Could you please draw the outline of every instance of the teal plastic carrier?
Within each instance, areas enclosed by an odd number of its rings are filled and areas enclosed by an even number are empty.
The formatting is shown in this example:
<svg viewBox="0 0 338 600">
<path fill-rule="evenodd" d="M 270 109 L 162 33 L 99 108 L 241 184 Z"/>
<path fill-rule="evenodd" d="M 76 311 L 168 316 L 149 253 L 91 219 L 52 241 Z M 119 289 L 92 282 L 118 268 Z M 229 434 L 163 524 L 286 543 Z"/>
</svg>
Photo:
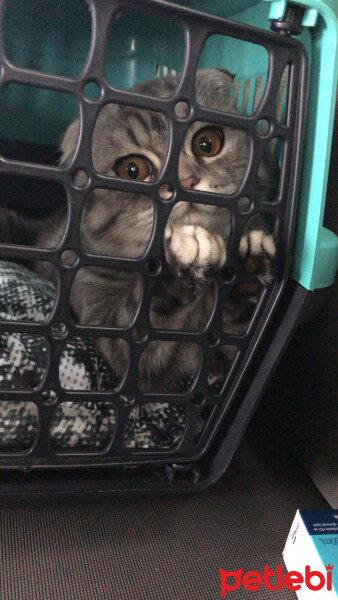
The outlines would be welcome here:
<svg viewBox="0 0 338 600">
<path fill-rule="evenodd" d="M 326 287 L 333 283 L 338 261 L 338 238 L 323 225 L 323 220 L 335 105 L 337 74 L 338 4 L 336 0 L 299 0 L 293 4 L 306 8 L 302 23 L 304 29 L 298 38 L 305 46 L 309 61 L 308 113 L 300 190 L 299 208 L 293 257 L 292 277 L 308 290 Z M 72 3 L 72 11 L 67 10 L 68 0 L 45 0 L 43 15 L 39 3 L 18 0 L 8 4 L 5 37 L 8 56 L 14 64 L 59 75 L 77 76 L 84 65 L 89 46 L 90 30 L 90 15 L 85 1 Z M 141 17 L 135 22 L 121 18 L 112 33 L 107 51 L 107 79 L 115 85 L 125 89 L 143 80 L 168 73 L 180 73 L 184 43 L 183 35 L 174 25 Z M 13 85 L 2 90 L 0 97 L 1 122 L 0 137 L 33 142 L 55 143 L 76 113 L 76 104 L 70 96 L 39 89 Z M 243 46 L 242 42 L 221 36 L 205 46 L 199 67 L 219 66 L 233 72 L 235 66 L 238 83 L 238 105 L 251 112 L 260 95 L 257 85 L 258 79 L 263 90 L 267 69 L 267 56 L 264 48 L 253 44 Z M 186 0 L 174 3 L 269 30 L 271 19 L 283 20 L 287 7 L 287 1 L 225 0 Z M 54 20 L 58 24 L 56 36 L 49 25 Z M 18 28 L 18 14 L 22 17 Z"/>
<path fill-rule="evenodd" d="M 0 450 L 0 500 L 54 496 L 63 497 L 131 492 L 182 492 L 202 490 L 216 481 L 226 469 L 285 348 L 298 325 L 306 319 L 334 280 L 338 258 L 338 239 L 323 223 L 337 80 L 338 7 L 335 0 L 302 0 L 295 2 L 260 0 L 183 0 L 175 3 L 153 0 L 0 0 L 0 166 L 2 218 L 0 225 L 5 233 L 0 254 L 7 261 L 49 260 L 57 271 L 58 283 L 53 309 L 46 320 L 30 322 L 0 319 L 0 328 L 8 344 L 8 334 L 40 334 L 45 345 L 47 362 L 41 382 L 13 385 L 6 370 L 0 395 L 0 407 L 11 401 L 35 405 L 37 418 L 30 447 Z M 213 313 L 199 331 L 157 329 L 150 321 L 151 301 L 155 284 L 173 272 L 164 255 L 163 240 L 165 227 L 173 204 L 182 201 L 225 207 L 232 215 L 225 268 L 208 271 L 215 293 Z M 92 163 L 92 131 L 99 111 L 109 101 L 162 113 L 171 125 L 166 163 L 153 181 L 133 181 L 96 172 Z M 154 224 L 148 246 L 138 259 L 87 253 L 79 235 L 82 206 L 94 189 L 101 188 L 148 195 L 154 206 Z M 247 130 L 251 143 L 246 175 L 236 192 L 222 195 L 185 188 L 179 180 L 177 162 L 188 129 L 194 121 Z M 100 325 L 77 323 L 71 311 L 70 294 L 76 272 L 87 265 L 126 269 L 139 277 L 142 293 L 133 319 L 124 327 L 112 327 L 104 314 Z M 244 333 L 225 331 L 222 325 L 224 301 L 240 290 L 236 284 L 257 282 L 257 275 L 238 261 L 238 248 L 248 219 L 262 212 L 273 230 L 277 247 L 273 281 L 264 287 Z M 107 388 L 63 384 L 60 374 L 62 355 L 70 342 L 104 336 L 124 339 L 129 352 L 124 377 Z M 173 391 L 144 391 L 138 380 L 140 360 L 148 344 L 158 341 L 196 344 L 200 357 L 197 373 L 183 373 L 194 379 Z M 55 249 L 22 246 L 10 235 L 13 213 L 6 211 L 6 204 L 25 215 L 43 215 L 45 198 L 50 211 L 60 204 L 60 188 L 67 200 L 67 223 L 64 236 Z M 87 448 L 81 434 L 78 446 L 55 445 L 51 427 L 59 407 L 69 407 L 78 410 L 78 404 L 91 402 L 97 421 L 114 411 L 114 422 L 106 445 L 101 448 L 96 432 Z M 194 90 L 196 69 L 218 67 L 233 73 L 232 100 L 238 110 L 229 113 L 202 106 L 197 101 Z M 169 74 L 183 76 L 170 98 L 158 98 L 128 91 L 132 85 Z M 78 146 L 69 164 L 56 165 L 58 148 L 64 131 L 77 115 L 81 117 Z M 280 184 L 271 176 L 268 203 L 258 198 L 258 171 L 265 156 L 273 157 Z M 136 432 L 135 415 L 141 416 L 152 436 L 148 445 L 126 444 L 129 423 Z M 221 345 L 233 347 L 235 358 L 214 381 L 211 376 Z M 174 193 L 169 200 L 161 195 L 161 186 L 171 184 Z M 82 188 L 74 175 L 80 170 L 89 177 Z M 176 109 L 184 103 L 190 110 L 183 118 Z M 157 406 L 169 417 L 163 427 Z M 65 258 L 70 250 L 76 259 L 70 265 Z M 17 477 L 16 469 L 25 470 L 25 477 Z M 242 209 L 242 199 L 252 206 Z M 102 402 L 102 418 L 97 409 Z"/>
</svg>

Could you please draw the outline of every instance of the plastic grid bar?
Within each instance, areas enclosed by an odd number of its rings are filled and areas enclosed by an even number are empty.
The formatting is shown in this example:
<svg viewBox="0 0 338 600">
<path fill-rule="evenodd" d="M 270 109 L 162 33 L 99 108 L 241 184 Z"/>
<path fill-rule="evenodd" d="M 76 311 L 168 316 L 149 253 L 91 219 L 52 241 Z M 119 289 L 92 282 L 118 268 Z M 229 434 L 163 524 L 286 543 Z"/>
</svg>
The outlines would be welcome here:
<svg viewBox="0 0 338 600">
<path fill-rule="evenodd" d="M 54 264 L 58 272 L 58 292 L 53 314 L 45 324 L 0 321 L 0 331 L 38 333 L 47 339 L 48 363 L 46 376 L 38 389 L 31 391 L 8 391 L 0 393 L 0 400 L 23 400 L 36 402 L 39 410 L 39 433 L 33 447 L 26 453 L 1 454 L 0 467 L 39 467 L 109 465 L 195 460 L 205 454 L 247 373 L 251 359 L 280 300 L 288 275 L 296 204 L 297 184 L 305 107 L 306 58 L 301 44 L 292 39 L 228 20 L 211 16 L 156 0 L 127 1 L 89 0 L 92 17 L 92 34 L 90 50 L 84 70 L 78 78 L 71 79 L 18 68 L 7 60 L 0 24 L 0 88 L 9 83 L 27 84 L 74 95 L 79 107 L 80 133 L 76 152 L 70 165 L 64 168 L 44 166 L 0 158 L 0 172 L 40 178 L 60 183 L 66 188 L 68 203 L 68 226 L 61 246 L 53 250 L 7 245 L 0 245 L 0 258 L 47 260 Z M 154 330 L 149 323 L 149 309 L 152 290 L 159 274 L 153 275 L 145 268 L 149 260 L 160 261 L 164 273 L 168 267 L 163 260 L 163 238 L 165 225 L 173 204 L 178 200 L 222 206 L 231 210 L 232 230 L 228 261 L 236 274 L 230 282 L 223 281 L 219 272 L 213 274 L 216 292 L 214 309 L 208 324 L 201 333 L 193 333 Z M 173 19 L 184 29 L 185 51 L 182 75 L 174 95 L 164 100 L 115 89 L 108 84 L 105 77 L 105 48 L 111 20 L 130 8 L 156 16 Z M 248 216 L 240 213 L 236 207 L 236 200 L 246 195 L 256 202 L 249 218 L 258 211 L 274 216 L 278 254 L 275 280 L 263 293 L 247 333 L 240 336 L 219 334 L 221 344 L 235 344 L 240 350 L 219 396 L 210 396 L 206 379 L 214 351 L 208 340 L 210 332 L 221 332 L 223 301 L 237 282 L 252 280 L 252 276 L 241 269 L 238 260 L 238 246 Z M 169 150 L 165 164 L 157 179 L 149 183 L 128 181 L 98 174 L 93 167 L 91 153 L 91 140 L 98 113 L 110 101 L 164 113 L 170 124 Z M 264 46 L 269 55 L 269 68 L 265 90 L 259 106 L 251 116 L 229 114 L 197 105 L 195 94 L 195 76 L 200 53 L 206 40 L 211 34 L 221 34 Z M 96 187 L 142 193 L 152 197 L 154 208 L 154 225 L 150 244 L 145 254 L 139 259 L 113 258 L 85 253 L 81 248 L 79 234 L 81 213 L 86 196 Z M 247 172 L 238 192 L 230 197 L 181 188 L 178 178 L 178 163 L 181 144 L 190 125 L 195 120 L 224 125 L 246 130 L 251 140 Z M 77 270 L 85 265 L 107 266 L 133 270 L 141 275 L 142 283 L 141 303 L 131 326 L 127 328 L 85 327 L 74 323 L 70 315 L 69 298 L 72 282 Z M 67 391 L 61 388 L 58 375 L 58 365 L 65 341 L 54 339 L 51 332 L 52 324 L 60 321 L 66 324 L 69 336 L 116 337 L 125 339 L 130 348 L 127 374 L 115 392 Z M 138 392 L 136 381 L 137 365 L 145 343 L 136 341 L 131 334 L 135 326 L 147 330 L 147 343 L 153 340 L 179 340 L 198 343 L 201 347 L 202 357 L 198 375 L 191 389 L 183 394 L 151 394 Z M 49 443 L 49 425 L 56 406 L 67 401 L 97 401 L 112 402 L 118 411 L 117 431 L 109 447 L 100 453 L 70 451 L 65 454 L 55 454 Z M 187 427 L 179 446 L 172 450 L 127 450 L 123 444 L 124 431 L 131 409 L 120 400 L 121 393 L 134 393 L 136 403 L 141 405 L 152 401 L 179 402 L 185 405 L 187 413 Z M 255 183 L 259 164 L 270 141 L 278 136 L 284 143 L 278 198 L 272 203 L 260 203 L 255 197 Z M 198 445 L 193 443 L 193 432 L 203 406 L 194 406 L 191 402 L 192 393 L 201 393 L 215 408 Z M 285 126 L 276 119 L 276 103 L 281 77 L 287 64 L 290 68 L 287 117 Z M 87 100 L 82 90 L 89 81 L 100 85 L 101 92 L 98 101 Z M 73 174 L 79 168 L 88 173 L 88 183 L 85 189 L 78 189 L 73 182 Z M 161 185 L 169 182 L 176 191 L 171 202 L 161 200 L 158 191 Z M 60 260 L 63 250 L 74 250 L 78 258 L 73 268 L 64 266 Z M 175 104 L 181 101 L 187 102 L 191 110 L 187 119 L 178 119 L 175 114 Z M 44 389 L 56 391 L 57 399 L 53 407 L 44 403 L 41 394 Z M 262 136 L 256 132 L 257 121 L 264 118 L 270 122 L 269 134 Z M 2 23 L 6 4 L 3 0 L 0 5 Z"/>
</svg>

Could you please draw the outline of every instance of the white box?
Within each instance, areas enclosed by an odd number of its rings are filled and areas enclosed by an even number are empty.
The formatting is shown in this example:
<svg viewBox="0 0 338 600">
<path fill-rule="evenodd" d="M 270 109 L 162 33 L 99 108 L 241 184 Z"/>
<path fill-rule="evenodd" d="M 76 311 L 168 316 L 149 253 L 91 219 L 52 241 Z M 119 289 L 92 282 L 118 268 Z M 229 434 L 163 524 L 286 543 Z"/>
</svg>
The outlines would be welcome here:
<svg viewBox="0 0 338 600">
<path fill-rule="evenodd" d="M 289 573 L 296 572 L 292 578 L 294 587 L 299 600 L 333 600 L 338 598 L 338 509 L 336 510 L 298 510 L 296 514 L 284 549 L 283 556 L 285 564 Z"/>
</svg>

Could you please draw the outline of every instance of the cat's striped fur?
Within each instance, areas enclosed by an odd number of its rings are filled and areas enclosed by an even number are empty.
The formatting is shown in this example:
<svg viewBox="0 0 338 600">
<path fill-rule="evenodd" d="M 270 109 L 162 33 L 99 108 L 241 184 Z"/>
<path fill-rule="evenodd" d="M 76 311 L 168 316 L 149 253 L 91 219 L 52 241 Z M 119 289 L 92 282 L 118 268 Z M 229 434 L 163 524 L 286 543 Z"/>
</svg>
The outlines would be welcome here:
<svg viewBox="0 0 338 600">
<path fill-rule="evenodd" d="M 226 263 L 227 245 L 231 231 L 230 212 L 224 208 L 179 202 L 174 205 L 165 230 L 164 254 L 172 269 L 172 274 L 160 280 L 155 289 L 151 306 L 150 323 L 157 328 L 200 331 L 213 311 L 213 286 L 206 274 L 210 268 L 219 269 Z M 97 190 L 87 199 L 81 221 L 81 244 L 87 252 L 120 257 L 139 257 L 146 250 L 153 227 L 153 208 L 151 199 L 145 195 L 108 190 Z M 94 168 L 104 175 L 116 175 L 115 165 L 118 158 L 135 154 L 145 156 L 153 166 L 150 179 L 155 179 L 164 163 L 168 149 L 169 125 L 161 114 L 110 103 L 102 109 L 95 127 L 92 152 Z M 137 276 L 131 272 L 89 267 L 78 270 L 71 293 L 71 307 L 79 322 L 83 324 L 111 326 L 125 326 L 130 323 L 137 309 L 140 293 L 140 284 Z M 191 144 L 195 132 L 208 124 L 195 122 L 188 131 L 179 159 L 179 180 L 194 182 L 193 188 L 229 195 L 237 190 L 245 174 L 250 144 L 245 131 L 223 128 L 224 146 L 217 156 L 204 158 L 193 154 Z M 182 375 L 197 372 L 200 357 L 197 345 L 159 341 L 146 345 L 140 361 L 138 384 L 143 391 L 173 391 Z M 0 234 L 2 241 L 18 242 L 18 232 L 25 244 L 30 236 L 34 245 L 46 247 L 57 246 L 63 237 L 67 215 L 59 214 L 43 223 L 25 221 L 9 210 L 0 214 Z M 271 277 L 271 267 L 275 252 L 275 245 L 266 225 L 258 219 L 250 222 L 238 250 L 249 268 L 258 268 L 257 274 L 263 286 Z M 222 110 L 229 110 L 231 101 L 229 92 L 233 78 L 229 73 L 214 68 L 197 72 L 196 94 L 199 104 Z M 224 312 L 224 329 L 231 334 L 245 331 L 248 305 L 257 299 L 257 289 L 251 294 L 239 293 L 228 299 Z M 127 346 L 123 341 L 104 338 L 97 341 L 100 352 L 121 379 L 127 363 Z M 139 84 L 134 91 L 159 97 L 169 97 L 177 86 L 177 79 L 169 76 Z M 79 126 L 76 120 L 68 129 L 62 142 L 62 164 L 69 163 L 76 149 Z M 214 370 L 226 370 L 235 350 L 229 346 L 216 354 Z M 268 187 L 264 182 L 272 177 L 268 165 L 264 162 L 260 168 L 258 189 L 266 196 Z"/>
</svg>

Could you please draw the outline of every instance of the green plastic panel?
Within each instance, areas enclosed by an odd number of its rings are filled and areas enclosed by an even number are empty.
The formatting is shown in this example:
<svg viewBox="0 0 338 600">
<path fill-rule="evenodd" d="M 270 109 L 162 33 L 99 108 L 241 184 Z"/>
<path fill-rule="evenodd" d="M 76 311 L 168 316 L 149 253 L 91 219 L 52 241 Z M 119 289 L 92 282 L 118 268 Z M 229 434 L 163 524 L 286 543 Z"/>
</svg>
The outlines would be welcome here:
<svg viewBox="0 0 338 600">
<path fill-rule="evenodd" d="M 308 104 L 308 113 L 300 194 L 300 206 L 297 225 L 294 256 L 293 277 L 306 288 L 310 290 L 329 286 L 333 283 L 338 264 L 338 238 L 330 231 L 323 227 L 323 219 L 325 204 L 328 173 L 337 87 L 338 61 L 338 4 L 336 0 L 297 0 L 296 4 L 303 6 L 307 9 L 302 22 L 311 25 L 312 48 Z M 272 2 L 270 16 L 282 19 L 284 12 L 283 2 Z"/>
</svg>

